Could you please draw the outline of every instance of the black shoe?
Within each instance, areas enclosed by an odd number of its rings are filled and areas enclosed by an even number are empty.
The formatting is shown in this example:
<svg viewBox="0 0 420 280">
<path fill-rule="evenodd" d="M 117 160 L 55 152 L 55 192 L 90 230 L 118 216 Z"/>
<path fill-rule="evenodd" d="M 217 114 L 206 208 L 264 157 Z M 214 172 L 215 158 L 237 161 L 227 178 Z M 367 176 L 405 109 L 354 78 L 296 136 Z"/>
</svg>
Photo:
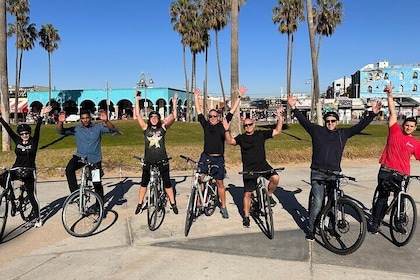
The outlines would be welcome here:
<svg viewBox="0 0 420 280">
<path fill-rule="evenodd" d="M 310 232 L 306 233 L 305 239 L 310 242 L 314 241 L 315 239 L 315 234 L 313 232 Z"/>
<path fill-rule="evenodd" d="M 247 228 L 250 226 L 250 218 L 248 217 L 243 217 L 243 226 Z"/>
<path fill-rule="evenodd" d="M 171 204 L 172 212 L 173 210 L 174 214 L 178 215 L 176 214 L 178 214 L 178 209 L 176 204 L 174 203 L 175 204 Z"/>
<path fill-rule="evenodd" d="M 373 224 L 371 228 L 371 233 L 375 235 L 377 235 L 379 232 L 379 225 L 375 224 Z"/>
<path fill-rule="evenodd" d="M 396 221 L 395 226 L 395 227 L 399 233 L 400 232 L 401 234 L 405 234 L 403 235 L 407 234 L 407 232 L 404 228 L 401 221 Z"/>
<path fill-rule="evenodd" d="M 135 212 L 136 216 L 138 214 L 141 214 L 143 212 L 143 208 L 142 204 L 138 204 L 136 209 Z"/>
<path fill-rule="evenodd" d="M 271 207 L 275 207 L 276 206 L 276 202 L 273 198 L 272 196 L 269 196 Z"/>
</svg>

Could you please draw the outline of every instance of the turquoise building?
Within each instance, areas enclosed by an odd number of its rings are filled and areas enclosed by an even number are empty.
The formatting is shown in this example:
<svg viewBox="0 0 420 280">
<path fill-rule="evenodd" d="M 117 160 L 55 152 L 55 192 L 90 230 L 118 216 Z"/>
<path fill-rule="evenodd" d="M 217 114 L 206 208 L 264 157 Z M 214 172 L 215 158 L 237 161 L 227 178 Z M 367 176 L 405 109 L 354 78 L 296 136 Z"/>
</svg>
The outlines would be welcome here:
<svg viewBox="0 0 420 280">
<path fill-rule="evenodd" d="M 152 110 L 157 111 L 164 117 L 172 111 L 170 100 L 175 93 L 178 93 L 178 111 L 181 115 L 186 108 L 187 100 L 187 96 L 186 91 L 169 88 L 161 88 L 139 87 L 137 88 L 115 89 L 61 90 L 51 90 L 51 104 L 53 107 L 53 113 L 57 114 L 61 109 L 65 111 L 67 115 L 75 114 L 79 114 L 81 110 L 88 110 L 93 114 L 97 114 L 98 110 L 102 110 L 109 111 L 110 117 L 115 118 L 132 118 L 135 104 L 135 95 L 141 91 L 140 108 L 145 116 Z M 41 108 L 47 104 L 49 99 L 49 95 L 48 91 L 31 91 L 27 93 L 29 111 L 39 112 Z"/>
</svg>

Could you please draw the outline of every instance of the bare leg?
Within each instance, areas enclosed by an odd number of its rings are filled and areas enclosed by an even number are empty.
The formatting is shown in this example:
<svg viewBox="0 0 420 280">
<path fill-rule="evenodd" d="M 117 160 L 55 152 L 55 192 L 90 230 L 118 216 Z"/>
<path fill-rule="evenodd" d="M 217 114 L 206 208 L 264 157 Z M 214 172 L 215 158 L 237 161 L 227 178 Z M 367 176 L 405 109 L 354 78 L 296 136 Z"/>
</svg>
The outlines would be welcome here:
<svg viewBox="0 0 420 280">
<path fill-rule="evenodd" d="M 216 180 L 216 182 L 218 189 L 218 195 L 220 200 L 221 206 L 221 208 L 226 208 L 226 189 L 224 185 L 223 180 Z"/>
</svg>

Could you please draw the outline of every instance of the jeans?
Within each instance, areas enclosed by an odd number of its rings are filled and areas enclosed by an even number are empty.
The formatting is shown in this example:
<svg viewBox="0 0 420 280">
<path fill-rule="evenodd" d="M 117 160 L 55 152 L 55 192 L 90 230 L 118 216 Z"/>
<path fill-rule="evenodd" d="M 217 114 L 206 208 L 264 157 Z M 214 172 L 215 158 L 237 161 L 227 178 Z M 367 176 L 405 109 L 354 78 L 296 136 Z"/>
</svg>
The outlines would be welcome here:
<svg viewBox="0 0 420 280">
<path fill-rule="evenodd" d="M 324 172 L 315 169 L 311 169 L 311 184 L 312 188 L 311 189 L 312 199 L 310 202 L 309 216 L 309 220 L 308 231 L 310 232 L 314 232 L 315 226 L 315 221 L 321 209 L 323 203 L 325 187 L 327 187 L 331 184 L 335 184 L 335 180 L 332 180 L 331 176 L 324 173 Z M 339 174 L 339 171 L 332 171 L 333 174 Z"/>
</svg>

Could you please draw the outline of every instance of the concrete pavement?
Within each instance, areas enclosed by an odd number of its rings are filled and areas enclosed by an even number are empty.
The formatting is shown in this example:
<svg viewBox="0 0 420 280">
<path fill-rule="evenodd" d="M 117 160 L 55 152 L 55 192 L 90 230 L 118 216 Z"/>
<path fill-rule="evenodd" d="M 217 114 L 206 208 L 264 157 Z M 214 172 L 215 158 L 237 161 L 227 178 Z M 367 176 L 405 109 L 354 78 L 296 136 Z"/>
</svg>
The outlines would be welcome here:
<svg viewBox="0 0 420 280">
<path fill-rule="evenodd" d="M 146 213 L 134 215 L 137 199 L 139 177 L 113 178 L 104 179 L 108 215 L 97 232 L 86 238 L 74 238 L 66 232 L 61 223 L 61 207 L 68 192 L 67 183 L 63 181 L 38 182 L 38 193 L 45 223 L 42 228 L 36 229 L 25 223 L 18 217 L 9 217 L 4 239 L 0 246 L 0 279 L 200 279 L 276 279 L 280 277 L 298 279 L 419 279 L 420 275 L 420 233 L 419 229 L 407 247 L 397 248 L 390 240 L 388 228 L 383 224 L 381 235 L 367 234 L 364 243 L 355 253 L 345 256 L 336 255 L 323 247 L 320 237 L 316 235 L 317 241 L 310 243 L 305 240 L 303 230 L 306 225 L 306 207 L 310 186 L 304 182 L 309 180 L 309 164 L 289 166 L 280 175 L 280 185 L 275 194 L 278 203 L 274 210 L 275 236 L 269 240 L 252 220 L 250 228 L 243 228 L 240 213 L 243 190 L 241 177 L 233 170 L 229 170 L 225 182 L 228 187 L 227 199 L 230 219 L 222 219 L 218 211 L 211 217 L 200 216 L 193 224 L 188 237 L 184 237 L 185 210 L 190 188 L 190 172 L 172 172 L 171 176 L 176 187 L 179 215 L 168 212 L 160 228 L 152 233 L 147 226 Z M 346 162 L 342 165 L 344 174 L 356 177 L 357 181 L 344 187 L 345 193 L 354 198 L 363 208 L 369 218 L 369 209 L 379 166 L 375 161 L 371 161 Z M 410 191 L 419 208 L 420 182 L 413 181 Z M 420 165 L 413 162 L 413 174 L 420 174 Z"/>
</svg>

